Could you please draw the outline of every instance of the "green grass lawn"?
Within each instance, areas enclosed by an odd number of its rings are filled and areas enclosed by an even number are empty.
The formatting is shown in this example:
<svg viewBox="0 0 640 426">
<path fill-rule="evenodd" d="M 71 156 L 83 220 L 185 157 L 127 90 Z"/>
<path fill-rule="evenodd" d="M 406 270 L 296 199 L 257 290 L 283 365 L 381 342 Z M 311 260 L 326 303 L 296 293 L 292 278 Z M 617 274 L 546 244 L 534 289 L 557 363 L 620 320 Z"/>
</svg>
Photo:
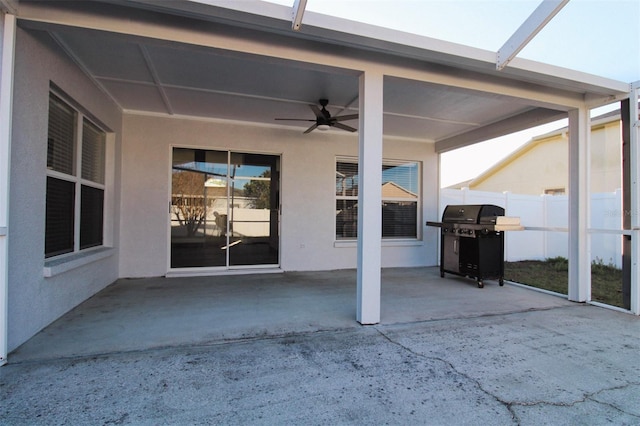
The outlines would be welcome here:
<svg viewBox="0 0 640 426">
<path fill-rule="evenodd" d="M 562 294 L 568 294 L 568 259 L 560 257 L 548 259 L 544 261 L 535 261 L 505 262 L 505 279 Z M 602 262 L 593 262 L 592 267 L 592 300 L 619 307 L 623 307 L 622 290 L 622 270 L 611 265 L 607 265 Z"/>
</svg>

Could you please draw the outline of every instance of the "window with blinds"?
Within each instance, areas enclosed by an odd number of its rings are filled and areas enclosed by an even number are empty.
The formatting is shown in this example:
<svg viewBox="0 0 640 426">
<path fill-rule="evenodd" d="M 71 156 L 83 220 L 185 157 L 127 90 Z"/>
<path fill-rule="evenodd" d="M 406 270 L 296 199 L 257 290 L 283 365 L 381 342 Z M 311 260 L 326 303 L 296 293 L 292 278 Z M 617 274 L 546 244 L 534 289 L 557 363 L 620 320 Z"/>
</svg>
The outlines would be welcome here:
<svg viewBox="0 0 640 426">
<path fill-rule="evenodd" d="M 45 258 L 78 251 L 103 244 L 104 200 L 106 134 L 79 112 L 56 95 L 51 92 L 49 103 L 49 113 L 47 155 L 47 175 L 45 229 Z"/>
<path fill-rule="evenodd" d="M 418 235 L 418 218 L 420 178 L 420 168 L 418 162 L 398 162 L 384 161 L 382 168 L 381 195 L 382 201 L 382 237 L 388 239 L 416 239 Z M 336 240 L 357 239 L 358 176 L 358 163 L 354 160 L 337 160 L 336 165 Z"/>
</svg>

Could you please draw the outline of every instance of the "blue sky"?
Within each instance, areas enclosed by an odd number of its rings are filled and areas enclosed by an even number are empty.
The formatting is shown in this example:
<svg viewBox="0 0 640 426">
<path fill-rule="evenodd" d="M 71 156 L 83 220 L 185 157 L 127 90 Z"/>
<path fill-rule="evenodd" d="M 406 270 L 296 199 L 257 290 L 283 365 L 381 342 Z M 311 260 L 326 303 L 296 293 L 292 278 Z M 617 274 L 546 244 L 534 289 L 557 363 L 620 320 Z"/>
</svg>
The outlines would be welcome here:
<svg viewBox="0 0 640 426">
<path fill-rule="evenodd" d="M 627 82 L 640 80 L 640 0 L 571 0 L 520 53 L 521 57 Z M 308 0 L 306 10 L 409 32 L 493 51 L 497 51 L 539 4 L 541 0 Z M 282 5 L 293 5 L 293 0 L 267 0 Z"/>
</svg>

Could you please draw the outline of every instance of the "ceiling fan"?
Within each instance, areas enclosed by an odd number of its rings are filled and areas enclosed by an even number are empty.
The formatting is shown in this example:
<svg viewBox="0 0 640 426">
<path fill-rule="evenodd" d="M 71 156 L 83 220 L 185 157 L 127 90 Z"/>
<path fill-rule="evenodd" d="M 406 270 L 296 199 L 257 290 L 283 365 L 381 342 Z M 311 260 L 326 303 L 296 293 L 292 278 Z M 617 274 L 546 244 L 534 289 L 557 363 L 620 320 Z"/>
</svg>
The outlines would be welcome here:
<svg viewBox="0 0 640 426">
<path fill-rule="evenodd" d="M 341 121 L 353 120 L 358 118 L 358 114 L 354 114 L 332 117 L 328 110 L 326 108 L 329 102 L 327 99 L 320 99 L 319 102 L 321 109 L 315 105 L 308 105 L 317 117 L 314 119 L 278 118 L 274 119 L 280 121 L 301 121 L 316 122 L 303 133 L 305 134 L 309 133 L 315 129 L 322 130 L 327 130 L 332 127 L 334 127 L 351 132 L 358 130 L 354 128 L 341 123 Z"/>
</svg>

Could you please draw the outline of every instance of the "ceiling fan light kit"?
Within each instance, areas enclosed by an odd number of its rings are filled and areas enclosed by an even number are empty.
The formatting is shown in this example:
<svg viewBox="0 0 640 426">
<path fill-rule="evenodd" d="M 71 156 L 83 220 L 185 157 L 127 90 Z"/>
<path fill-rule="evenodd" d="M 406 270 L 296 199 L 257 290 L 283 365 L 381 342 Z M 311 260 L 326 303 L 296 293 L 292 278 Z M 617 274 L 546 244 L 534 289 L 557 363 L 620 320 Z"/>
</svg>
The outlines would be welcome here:
<svg viewBox="0 0 640 426">
<path fill-rule="evenodd" d="M 316 117 L 315 119 L 282 118 L 276 118 L 277 121 L 297 121 L 316 122 L 303 133 L 306 134 L 316 129 L 323 131 L 329 130 L 332 127 L 351 132 L 358 131 L 354 128 L 341 123 L 343 121 L 358 119 L 358 114 L 354 114 L 332 117 L 328 110 L 326 108 L 329 102 L 327 99 L 320 99 L 319 103 L 322 108 L 319 108 L 315 105 L 308 105 L 314 113 Z"/>
</svg>

